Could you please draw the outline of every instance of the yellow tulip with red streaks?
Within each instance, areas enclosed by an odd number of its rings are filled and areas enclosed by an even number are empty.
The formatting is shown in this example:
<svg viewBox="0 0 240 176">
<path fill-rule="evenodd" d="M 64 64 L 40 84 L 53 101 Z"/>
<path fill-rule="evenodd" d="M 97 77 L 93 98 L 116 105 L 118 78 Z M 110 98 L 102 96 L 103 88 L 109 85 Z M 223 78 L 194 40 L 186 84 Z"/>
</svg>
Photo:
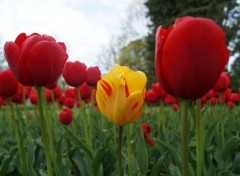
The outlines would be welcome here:
<svg viewBox="0 0 240 176">
<path fill-rule="evenodd" d="M 140 117 L 142 110 L 144 102 L 146 87 L 147 80 L 146 76 L 143 72 L 139 71 L 134 71 L 125 66 L 115 65 L 112 69 L 99 80 L 97 85 L 96 98 L 98 106 L 103 115 L 115 124 L 120 126 L 131 123 L 135 121 Z"/>
</svg>

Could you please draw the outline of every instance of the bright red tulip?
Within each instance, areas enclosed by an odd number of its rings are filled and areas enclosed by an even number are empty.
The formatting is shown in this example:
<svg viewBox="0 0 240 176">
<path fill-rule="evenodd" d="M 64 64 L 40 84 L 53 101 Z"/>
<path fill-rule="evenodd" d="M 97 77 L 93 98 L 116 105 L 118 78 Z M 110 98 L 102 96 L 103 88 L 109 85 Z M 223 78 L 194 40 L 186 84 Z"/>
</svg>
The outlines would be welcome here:
<svg viewBox="0 0 240 176">
<path fill-rule="evenodd" d="M 7 70 L 1 71 L 0 72 L 0 96 L 3 97 L 10 97 L 16 94 L 18 90 L 18 86 L 19 84 L 16 79 L 12 73 L 8 68 Z"/>
<path fill-rule="evenodd" d="M 57 42 L 53 37 L 46 35 L 41 35 L 34 33 L 28 36 L 24 33 L 20 33 L 16 38 L 15 42 L 6 42 L 4 48 L 6 58 L 9 66 L 14 75 L 20 83 L 24 85 L 31 86 L 35 85 L 36 86 L 44 86 L 48 85 L 52 83 L 58 79 L 62 72 L 63 67 L 68 57 L 66 50 L 66 46 L 61 42 Z"/>
<path fill-rule="evenodd" d="M 196 99 L 201 97 L 209 91 L 215 84 L 228 61 L 229 55 L 227 47 L 225 43 L 225 33 L 214 21 L 204 18 L 183 17 L 176 20 L 174 25 L 173 25 L 167 29 L 162 28 L 162 26 L 159 27 L 156 34 L 155 66 L 157 79 L 166 92 L 176 97 L 187 99 Z"/>
<path fill-rule="evenodd" d="M 67 61 L 63 69 L 63 73 L 62 73 L 64 78 L 68 85 L 75 87 L 82 85 L 82 84 L 86 79 L 87 72 L 87 68 L 85 64 L 78 61 L 73 62 L 69 61 Z"/>
<path fill-rule="evenodd" d="M 33 89 L 30 94 L 29 96 L 30 100 L 31 103 L 34 104 L 38 104 L 38 98 L 37 93 L 35 89 Z"/>
<path fill-rule="evenodd" d="M 97 83 L 101 78 L 101 72 L 98 66 L 93 66 L 95 67 L 90 67 L 87 69 L 87 73 L 86 82 L 87 84 L 93 87 L 96 87 Z"/>
<path fill-rule="evenodd" d="M 71 109 L 67 108 L 65 108 L 60 112 L 59 116 L 59 120 L 62 124 L 67 125 L 69 125 L 72 121 L 73 117 Z"/>
</svg>

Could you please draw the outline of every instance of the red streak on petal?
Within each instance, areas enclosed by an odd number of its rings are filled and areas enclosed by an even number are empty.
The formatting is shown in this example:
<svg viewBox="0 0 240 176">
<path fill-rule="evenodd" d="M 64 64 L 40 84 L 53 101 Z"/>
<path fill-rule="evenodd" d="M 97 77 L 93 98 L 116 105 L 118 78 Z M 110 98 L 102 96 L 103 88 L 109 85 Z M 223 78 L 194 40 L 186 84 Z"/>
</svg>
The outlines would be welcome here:
<svg viewBox="0 0 240 176">
<path fill-rule="evenodd" d="M 101 85 L 105 91 L 108 96 L 110 96 L 112 92 L 112 88 L 111 87 L 106 81 L 102 80 L 101 83 Z"/>
<path fill-rule="evenodd" d="M 132 108 L 133 111 L 138 105 L 138 102 L 135 102 Z"/>
<path fill-rule="evenodd" d="M 129 91 L 128 86 L 126 82 L 126 79 L 125 82 L 125 93 L 127 98 L 129 95 Z"/>
</svg>

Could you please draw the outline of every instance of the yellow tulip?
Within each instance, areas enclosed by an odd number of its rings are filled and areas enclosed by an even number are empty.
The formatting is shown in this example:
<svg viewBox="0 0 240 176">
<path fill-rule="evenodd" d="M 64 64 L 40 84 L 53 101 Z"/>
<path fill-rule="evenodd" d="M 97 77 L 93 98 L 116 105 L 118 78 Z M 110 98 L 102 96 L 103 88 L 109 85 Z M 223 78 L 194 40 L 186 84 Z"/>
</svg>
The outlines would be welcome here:
<svg viewBox="0 0 240 176">
<path fill-rule="evenodd" d="M 97 85 L 96 98 L 98 106 L 103 115 L 115 124 L 120 126 L 131 123 L 135 121 L 140 117 L 143 107 L 146 88 L 146 84 L 147 80 L 146 76 L 143 72 L 139 71 L 133 71 L 127 67 L 118 65 L 115 65 L 112 69 L 99 80 Z"/>
</svg>

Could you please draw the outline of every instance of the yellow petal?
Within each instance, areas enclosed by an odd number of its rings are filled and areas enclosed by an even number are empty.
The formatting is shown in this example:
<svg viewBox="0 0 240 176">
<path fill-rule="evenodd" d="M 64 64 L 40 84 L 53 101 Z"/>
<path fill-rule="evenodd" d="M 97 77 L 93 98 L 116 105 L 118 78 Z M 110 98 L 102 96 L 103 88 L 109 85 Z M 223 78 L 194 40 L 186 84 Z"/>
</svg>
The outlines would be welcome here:
<svg viewBox="0 0 240 176">
<path fill-rule="evenodd" d="M 144 100 L 142 95 L 141 91 L 137 91 L 128 96 L 125 102 L 121 106 L 118 110 L 119 111 L 116 111 L 114 119 L 114 123 L 118 125 L 123 125 L 134 122 L 135 121 L 140 117 Z"/>
<path fill-rule="evenodd" d="M 127 84 L 129 92 L 132 93 L 136 91 L 143 91 L 145 89 L 147 81 L 146 75 L 142 72 L 140 71 L 136 71 L 138 72 L 131 72 L 125 75 L 126 84 Z"/>
</svg>

